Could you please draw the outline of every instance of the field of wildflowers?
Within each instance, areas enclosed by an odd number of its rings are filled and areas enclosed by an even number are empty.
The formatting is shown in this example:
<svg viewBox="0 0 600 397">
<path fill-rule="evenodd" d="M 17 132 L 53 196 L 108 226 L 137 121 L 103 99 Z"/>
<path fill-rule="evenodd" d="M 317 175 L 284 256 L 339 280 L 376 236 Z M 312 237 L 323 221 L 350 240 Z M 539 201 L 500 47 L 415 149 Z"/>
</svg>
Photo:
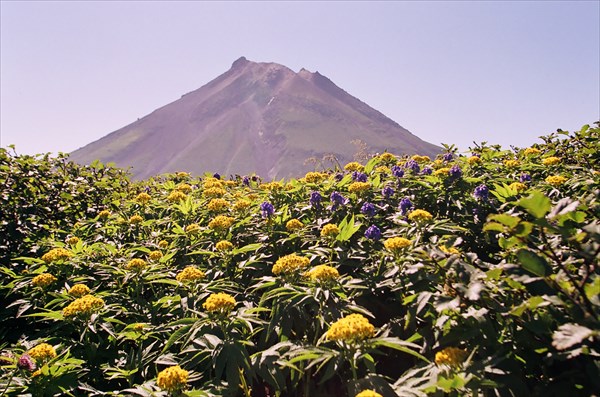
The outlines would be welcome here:
<svg viewBox="0 0 600 397">
<path fill-rule="evenodd" d="M 296 180 L 266 182 L 254 175 L 225 179 L 215 174 L 198 177 L 182 172 L 131 183 L 124 171 L 95 163 L 88 167 L 77 166 L 62 156 L 21 156 L 0 148 L 1 217 L 0 228 L 0 293 L 4 303 L 0 308 L 0 395 L 47 396 L 237 396 L 249 397 L 506 396 L 600 396 L 600 155 L 600 128 L 585 126 L 577 133 L 556 132 L 530 148 L 506 150 L 489 144 L 475 145 L 466 156 L 449 145 L 436 159 L 379 154 L 364 164 L 348 163 L 343 169 L 315 170 Z"/>
</svg>

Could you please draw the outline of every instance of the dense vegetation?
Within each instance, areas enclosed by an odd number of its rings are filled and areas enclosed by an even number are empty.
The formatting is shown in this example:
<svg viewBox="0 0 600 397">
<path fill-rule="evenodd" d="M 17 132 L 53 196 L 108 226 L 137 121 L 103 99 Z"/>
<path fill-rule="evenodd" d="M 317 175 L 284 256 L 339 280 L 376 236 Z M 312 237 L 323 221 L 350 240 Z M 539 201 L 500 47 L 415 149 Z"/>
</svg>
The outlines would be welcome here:
<svg viewBox="0 0 600 397">
<path fill-rule="evenodd" d="M 64 156 L 21 156 L 0 148 L 1 209 L 0 231 L 2 316 L 0 320 L 0 395 L 62 396 L 67 395 L 216 396 L 440 396 L 444 395 L 553 396 L 600 394 L 600 203 L 600 128 L 586 126 L 574 133 L 559 132 L 542 138 L 544 142 L 524 149 L 479 145 L 465 156 L 451 146 L 435 160 L 423 156 L 401 157 L 385 152 L 362 164 L 350 163 L 343 169 L 312 172 L 297 180 L 266 182 L 255 176 L 222 179 L 218 175 L 195 177 L 183 172 L 130 183 L 125 172 L 96 163 L 88 167 L 76 166 Z"/>
</svg>

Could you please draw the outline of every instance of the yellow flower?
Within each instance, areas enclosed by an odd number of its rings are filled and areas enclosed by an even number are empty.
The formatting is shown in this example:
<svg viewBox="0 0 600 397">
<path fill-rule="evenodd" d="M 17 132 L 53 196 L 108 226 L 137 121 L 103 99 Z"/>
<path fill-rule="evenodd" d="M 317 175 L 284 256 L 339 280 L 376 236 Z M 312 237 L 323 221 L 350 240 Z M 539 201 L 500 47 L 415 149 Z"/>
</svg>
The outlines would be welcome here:
<svg viewBox="0 0 600 397">
<path fill-rule="evenodd" d="M 536 148 L 530 147 L 525 149 L 524 152 L 525 155 L 533 155 L 540 154 L 541 152 L 540 150 Z"/>
<path fill-rule="evenodd" d="M 427 162 L 431 161 L 429 156 L 414 155 L 410 158 L 413 160 L 417 162 Z"/>
<path fill-rule="evenodd" d="M 98 216 L 100 219 L 104 219 L 108 218 L 111 214 L 110 211 L 106 210 L 103 210 L 99 212 Z"/>
<path fill-rule="evenodd" d="M 168 247 L 169 243 L 165 240 L 161 240 L 160 242 L 159 240 L 158 246 L 163 249 Z"/>
<path fill-rule="evenodd" d="M 63 316 L 65 317 L 84 316 L 89 317 L 94 313 L 100 310 L 105 304 L 104 300 L 100 298 L 95 297 L 92 295 L 87 295 L 76 299 L 63 309 Z"/>
<path fill-rule="evenodd" d="M 145 204 L 149 202 L 151 200 L 151 196 L 148 194 L 144 192 L 142 192 L 136 196 L 135 201 L 141 204 Z"/>
<path fill-rule="evenodd" d="M 401 237 L 391 237 L 384 241 L 384 244 L 385 248 L 394 253 L 396 253 L 406 248 L 411 246 L 411 241 L 405 238 Z"/>
<path fill-rule="evenodd" d="M 216 212 L 220 212 L 228 208 L 229 207 L 229 203 L 225 200 L 221 198 L 214 198 L 208 203 L 207 208 L 211 211 Z"/>
<path fill-rule="evenodd" d="M 173 203 L 181 201 L 186 200 L 187 197 L 186 194 L 181 191 L 177 190 L 175 190 L 171 192 L 167 198 L 168 201 Z"/>
<path fill-rule="evenodd" d="M 231 295 L 224 293 L 212 293 L 203 304 L 203 308 L 210 313 L 214 313 L 227 314 L 232 311 L 236 303 L 235 299 Z"/>
<path fill-rule="evenodd" d="M 226 190 L 220 187 L 212 187 L 204 190 L 203 194 L 205 197 L 218 198 L 223 196 L 226 194 Z"/>
<path fill-rule="evenodd" d="M 382 395 L 372 390 L 364 390 L 356 395 L 355 397 L 383 397 Z"/>
<path fill-rule="evenodd" d="M 36 360 L 42 362 L 55 358 L 57 355 L 54 347 L 47 343 L 41 343 L 29 350 L 27 354 Z"/>
<path fill-rule="evenodd" d="M 304 224 L 300 221 L 297 219 L 290 219 L 286 224 L 286 230 L 290 232 L 295 232 L 293 231 L 301 230 L 304 226 Z"/>
<path fill-rule="evenodd" d="M 139 215 L 136 214 L 136 215 L 131 216 L 129 219 L 129 223 L 132 224 L 137 224 L 142 222 L 143 220 L 143 218 Z"/>
<path fill-rule="evenodd" d="M 134 323 L 132 327 L 134 331 L 140 332 L 143 331 L 146 325 L 145 323 Z"/>
<path fill-rule="evenodd" d="M 371 184 L 367 182 L 352 182 L 348 187 L 348 191 L 351 193 L 361 193 L 367 191 L 371 188 Z"/>
<path fill-rule="evenodd" d="M 271 182 L 267 183 L 263 183 L 258 187 L 262 190 L 266 190 L 270 191 L 275 192 L 283 190 L 283 186 L 281 183 L 277 182 Z"/>
<path fill-rule="evenodd" d="M 386 166 L 379 166 L 377 167 L 376 167 L 375 171 L 379 173 L 386 174 L 390 174 L 391 172 L 390 168 Z"/>
<path fill-rule="evenodd" d="M 209 228 L 215 230 L 225 230 L 229 228 L 233 224 L 235 220 L 234 218 L 222 215 L 219 215 L 209 222 Z"/>
<path fill-rule="evenodd" d="M 201 270 L 194 266 L 188 266 L 176 275 L 176 280 L 183 283 L 195 281 L 201 279 L 205 277 L 205 273 Z"/>
<path fill-rule="evenodd" d="M 188 379 L 189 372 L 183 369 L 178 365 L 169 367 L 158 373 L 156 382 L 157 386 L 166 391 L 172 393 L 182 390 L 186 386 Z"/>
<path fill-rule="evenodd" d="M 241 199 L 243 200 L 239 200 L 234 203 L 233 208 L 236 211 L 242 211 L 248 208 L 251 204 L 251 202 L 247 200 Z"/>
<path fill-rule="evenodd" d="M 340 277 L 340 275 L 337 269 L 333 267 L 326 265 L 317 265 L 309 271 L 304 274 L 313 281 L 318 282 L 326 282 L 334 280 Z"/>
<path fill-rule="evenodd" d="M 520 192 L 527 189 L 527 187 L 524 183 L 518 182 L 514 182 L 509 185 L 509 187 L 510 189 L 515 190 L 518 192 Z"/>
<path fill-rule="evenodd" d="M 557 187 L 561 185 L 568 180 L 566 179 L 568 178 L 559 175 L 555 175 L 553 176 L 549 176 L 544 180 L 548 183 L 553 186 Z"/>
<path fill-rule="evenodd" d="M 40 370 L 42 369 L 38 369 L 33 372 L 32 372 L 31 376 L 32 378 L 37 377 L 43 375 L 42 371 Z"/>
<path fill-rule="evenodd" d="M 446 246 L 442 245 L 438 247 L 440 248 L 440 250 L 448 254 L 460 254 L 460 252 L 457 248 L 453 247 L 451 247 L 447 248 Z"/>
<path fill-rule="evenodd" d="M 223 240 L 216 243 L 215 248 L 218 251 L 229 251 L 233 249 L 233 245 L 231 242 L 224 240 Z"/>
<path fill-rule="evenodd" d="M 357 162 L 351 162 L 347 164 L 346 164 L 344 168 L 347 171 L 361 171 L 361 173 L 364 169 L 364 166 Z"/>
<path fill-rule="evenodd" d="M 362 314 L 351 314 L 333 323 L 330 327 L 326 334 L 326 339 L 331 340 L 354 341 L 363 340 L 372 337 L 376 331 L 374 327 Z"/>
<path fill-rule="evenodd" d="M 181 178 L 188 177 L 190 174 L 187 172 L 178 172 L 177 171 L 176 176 Z"/>
<path fill-rule="evenodd" d="M 547 166 L 552 165 L 554 165 L 560 163 L 561 159 L 558 157 L 553 156 L 545 158 L 542 160 L 542 164 Z"/>
<path fill-rule="evenodd" d="M 68 259 L 72 257 L 73 255 L 71 252 L 63 248 L 56 248 L 51 250 L 42 256 L 42 260 L 47 263 L 55 262 L 56 261 Z"/>
<path fill-rule="evenodd" d="M 379 157 L 380 160 L 384 162 L 392 162 L 396 160 L 396 158 L 393 154 L 388 152 L 383 152 Z"/>
<path fill-rule="evenodd" d="M 68 294 L 77 298 L 90 294 L 90 288 L 83 284 L 75 284 L 68 290 Z"/>
<path fill-rule="evenodd" d="M 209 178 L 208 178 L 204 181 L 203 186 L 204 189 L 219 188 L 223 188 L 223 183 L 221 180 L 211 177 Z"/>
<path fill-rule="evenodd" d="M 224 181 L 224 184 L 229 187 L 237 186 L 237 182 L 232 180 L 227 180 L 229 181 Z"/>
<path fill-rule="evenodd" d="M 327 178 L 327 174 L 319 172 L 310 172 L 306 173 L 304 178 L 307 183 L 318 183 Z"/>
<path fill-rule="evenodd" d="M 81 240 L 78 237 L 74 236 L 72 236 L 66 240 L 66 243 L 70 245 L 75 245 Z"/>
<path fill-rule="evenodd" d="M 46 288 L 47 287 L 51 284 L 58 280 L 57 279 L 57 278 L 51 274 L 47 273 L 43 273 L 34 277 L 31 282 L 34 287 Z"/>
<path fill-rule="evenodd" d="M 472 165 L 477 164 L 482 162 L 481 158 L 478 156 L 470 156 L 467 160 L 470 165 Z"/>
<path fill-rule="evenodd" d="M 461 364 L 465 360 L 467 356 L 467 352 L 463 349 L 452 347 L 448 347 L 436 353 L 435 358 L 435 363 L 438 365 L 442 365 L 457 366 Z"/>
<path fill-rule="evenodd" d="M 519 166 L 520 164 L 520 163 L 518 160 L 510 159 L 504 161 L 504 165 L 509 168 L 513 168 Z"/>
<path fill-rule="evenodd" d="M 193 223 L 185 227 L 185 232 L 188 234 L 197 234 L 200 230 L 200 228 L 198 224 Z"/>
<path fill-rule="evenodd" d="M 130 260 L 126 266 L 126 269 L 130 270 L 139 271 L 143 270 L 147 265 L 147 264 L 143 259 L 135 258 L 131 260 Z"/>
<path fill-rule="evenodd" d="M 180 183 L 176 188 L 177 191 L 187 194 L 191 192 L 192 190 L 191 186 L 188 184 L 184 183 Z"/>
<path fill-rule="evenodd" d="M 310 262 L 308 258 L 297 256 L 299 255 L 291 254 L 282 257 L 278 259 L 272 268 L 272 272 L 276 275 L 283 273 L 291 273 L 297 270 L 305 268 L 309 266 Z"/>
<path fill-rule="evenodd" d="M 337 225 L 333 224 L 325 224 L 322 229 L 320 235 L 321 233 L 321 237 L 330 238 L 335 238 L 339 233 L 339 229 Z"/>
<path fill-rule="evenodd" d="M 416 210 L 411 211 L 408 217 L 409 220 L 417 222 L 425 222 L 429 221 L 433 219 L 433 216 L 427 211 L 419 209 L 414 209 Z"/>
<path fill-rule="evenodd" d="M 150 259 L 155 261 L 161 259 L 163 255 L 161 251 L 155 250 L 156 251 L 152 251 L 149 253 L 149 257 Z"/>
<path fill-rule="evenodd" d="M 433 175 L 438 176 L 448 176 L 449 174 L 450 168 L 446 167 L 443 167 L 438 169 L 433 172 Z"/>
</svg>

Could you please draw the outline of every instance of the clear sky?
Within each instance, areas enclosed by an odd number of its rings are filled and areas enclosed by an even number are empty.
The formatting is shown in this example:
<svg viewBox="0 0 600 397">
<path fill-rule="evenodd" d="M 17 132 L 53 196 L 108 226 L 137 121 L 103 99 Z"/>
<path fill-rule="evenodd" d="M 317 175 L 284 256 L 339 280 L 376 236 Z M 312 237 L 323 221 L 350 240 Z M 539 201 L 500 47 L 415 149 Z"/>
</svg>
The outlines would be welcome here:
<svg viewBox="0 0 600 397">
<path fill-rule="evenodd" d="M 270 2 L 63 1 L 1 1 L 1 107 L 1 146 L 15 144 L 19 153 L 69 152 L 110 133 L 204 85 L 230 68 L 232 62 L 243 55 L 252 61 L 281 63 L 296 71 L 303 67 L 329 77 L 334 83 L 431 143 L 455 143 L 462 149 L 481 141 L 523 147 L 539 141 L 538 137 L 560 128 L 571 131 L 600 119 L 600 1 L 494 1 Z"/>
</svg>

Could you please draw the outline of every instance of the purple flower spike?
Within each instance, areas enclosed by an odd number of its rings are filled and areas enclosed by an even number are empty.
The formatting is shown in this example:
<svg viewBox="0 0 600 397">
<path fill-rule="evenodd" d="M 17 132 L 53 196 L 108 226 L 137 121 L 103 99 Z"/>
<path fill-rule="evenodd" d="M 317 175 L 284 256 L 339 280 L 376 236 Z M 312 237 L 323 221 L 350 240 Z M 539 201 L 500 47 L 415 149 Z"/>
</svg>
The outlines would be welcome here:
<svg viewBox="0 0 600 397">
<path fill-rule="evenodd" d="M 316 191 L 311 192 L 311 193 L 309 201 L 311 206 L 316 208 L 320 208 L 321 204 L 322 198 L 321 194 L 317 191 Z"/>
<path fill-rule="evenodd" d="M 361 182 L 367 182 L 368 178 L 368 176 L 364 173 L 356 171 L 355 170 L 352 174 L 352 178 L 354 181 Z"/>
<path fill-rule="evenodd" d="M 414 160 L 411 159 L 405 163 L 404 167 L 411 170 L 412 172 L 416 174 L 420 172 L 420 167 L 418 163 Z"/>
<path fill-rule="evenodd" d="M 445 162 L 449 162 L 453 160 L 454 156 L 454 154 L 449 152 L 443 155 L 443 159 Z"/>
<path fill-rule="evenodd" d="M 366 202 L 366 203 L 363 204 L 361 208 L 361 213 L 367 216 L 368 217 L 372 217 L 374 216 L 376 212 L 376 208 L 374 204 Z"/>
<path fill-rule="evenodd" d="M 401 211 L 402 215 L 404 215 L 411 209 L 413 205 L 411 201 L 407 196 L 400 201 L 399 207 Z"/>
<path fill-rule="evenodd" d="M 392 175 L 398 178 L 400 178 L 404 176 L 404 171 L 401 166 L 395 165 L 393 167 L 392 165 L 391 171 Z"/>
<path fill-rule="evenodd" d="M 530 182 L 532 179 L 531 175 L 524 173 L 520 175 L 520 182 L 524 183 L 526 182 Z"/>
<path fill-rule="evenodd" d="M 383 187 L 382 194 L 386 199 L 391 197 L 395 192 L 393 188 L 389 186 Z"/>
<path fill-rule="evenodd" d="M 459 165 L 455 165 L 451 167 L 448 173 L 452 179 L 457 179 L 461 177 L 462 175 L 462 171 Z"/>
<path fill-rule="evenodd" d="M 260 206 L 261 213 L 263 218 L 267 218 L 271 217 L 274 213 L 274 207 L 271 203 L 267 202 L 263 202 Z"/>
<path fill-rule="evenodd" d="M 489 190 L 487 186 L 483 184 L 476 187 L 473 194 L 476 199 L 484 201 L 488 199 L 489 194 Z"/>
<path fill-rule="evenodd" d="M 381 233 L 380 229 L 377 226 L 373 225 L 366 230 L 364 236 L 372 240 L 377 241 L 381 238 Z"/>
</svg>

